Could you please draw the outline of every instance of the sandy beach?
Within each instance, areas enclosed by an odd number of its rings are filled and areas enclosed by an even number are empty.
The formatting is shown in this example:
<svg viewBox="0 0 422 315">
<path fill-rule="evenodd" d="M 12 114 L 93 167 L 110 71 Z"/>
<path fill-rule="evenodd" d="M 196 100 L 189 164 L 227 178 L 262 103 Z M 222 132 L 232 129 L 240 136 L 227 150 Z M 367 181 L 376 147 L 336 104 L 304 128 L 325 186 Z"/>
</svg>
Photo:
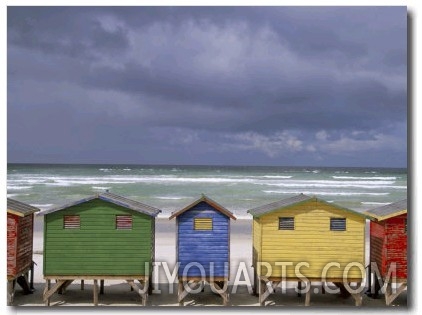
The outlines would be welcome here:
<svg viewBox="0 0 422 315">
<path fill-rule="evenodd" d="M 245 274 L 236 275 L 240 265 L 245 264 L 249 278 L 253 282 L 252 267 L 252 243 L 251 220 L 236 220 L 231 223 L 231 262 L 230 267 L 231 273 L 229 285 L 230 299 L 229 305 L 233 307 L 250 306 L 259 306 L 258 298 L 250 293 L 246 285 L 233 286 L 236 278 L 241 281 L 246 281 Z M 28 295 L 23 295 L 21 288 L 17 286 L 13 305 L 27 307 L 44 306 L 42 295 L 45 284 L 42 273 L 43 267 L 43 225 L 42 218 L 36 217 L 34 231 L 34 261 L 36 262 L 34 280 L 35 293 Z M 172 273 L 176 261 L 175 238 L 175 222 L 167 219 L 158 219 L 156 223 L 156 261 L 168 264 L 169 269 Z M 104 294 L 99 295 L 99 306 L 116 306 L 121 307 L 132 306 L 141 306 L 139 295 L 131 290 L 128 284 L 123 281 L 116 280 L 114 281 L 105 281 Z M 169 285 L 163 266 L 161 265 L 154 279 L 159 279 L 155 287 L 155 292 L 148 297 L 147 307 L 154 310 L 162 306 L 178 307 L 177 296 L 177 288 L 176 284 Z M 67 289 L 64 295 L 54 294 L 51 300 L 51 306 L 93 306 L 92 281 L 85 281 L 85 288 L 81 290 L 80 281 L 75 281 Z M 321 294 L 320 285 L 316 284 L 311 287 L 311 307 L 325 308 L 348 307 L 355 307 L 353 298 L 343 298 L 339 295 L 331 294 Z M 288 283 L 285 292 L 281 293 L 281 288 L 276 288 L 276 294 L 272 294 L 266 302 L 266 306 L 273 307 L 285 307 L 293 309 L 304 306 L 305 296 L 298 297 L 294 289 L 296 283 Z M 188 295 L 185 300 L 185 306 L 222 306 L 222 299 L 211 291 L 210 287 L 206 286 L 203 292 Z M 362 307 L 385 307 L 385 301 L 382 295 L 379 299 L 372 299 L 363 294 Z M 403 292 L 393 303 L 393 307 L 407 307 L 407 292 Z"/>
</svg>

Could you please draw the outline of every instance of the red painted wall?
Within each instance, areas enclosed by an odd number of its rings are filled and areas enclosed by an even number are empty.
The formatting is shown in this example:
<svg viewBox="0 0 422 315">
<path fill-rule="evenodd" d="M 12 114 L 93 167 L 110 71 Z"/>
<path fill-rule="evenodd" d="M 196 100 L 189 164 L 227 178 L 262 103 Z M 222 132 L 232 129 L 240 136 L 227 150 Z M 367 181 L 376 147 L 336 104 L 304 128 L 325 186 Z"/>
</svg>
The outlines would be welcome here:
<svg viewBox="0 0 422 315">
<path fill-rule="evenodd" d="M 385 247 L 385 230 L 384 225 L 381 221 L 381 223 L 370 221 L 370 261 L 371 263 L 375 262 L 377 265 L 379 270 L 383 276 L 387 270 L 386 265 L 386 254 L 384 253 Z"/>
<path fill-rule="evenodd" d="M 407 279 L 407 234 L 405 230 L 405 222 L 407 218 L 407 214 L 406 214 L 385 220 L 386 242 L 387 264 L 394 262 L 396 263 L 397 271 L 397 278 L 402 279 Z"/>
<path fill-rule="evenodd" d="M 9 213 L 7 215 L 7 272 L 8 278 L 18 275 L 26 269 L 29 268 L 32 262 L 33 248 L 33 215 L 29 215 L 24 217 L 20 217 L 16 215 Z"/>
<path fill-rule="evenodd" d="M 376 262 L 379 270 L 382 276 L 386 277 L 391 263 L 396 263 L 396 280 L 402 279 L 401 280 L 407 279 L 407 233 L 405 230 L 405 223 L 407 218 L 407 214 L 403 214 L 383 221 L 370 223 L 370 239 L 371 245 L 370 254 L 371 262 Z"/>
</svg>

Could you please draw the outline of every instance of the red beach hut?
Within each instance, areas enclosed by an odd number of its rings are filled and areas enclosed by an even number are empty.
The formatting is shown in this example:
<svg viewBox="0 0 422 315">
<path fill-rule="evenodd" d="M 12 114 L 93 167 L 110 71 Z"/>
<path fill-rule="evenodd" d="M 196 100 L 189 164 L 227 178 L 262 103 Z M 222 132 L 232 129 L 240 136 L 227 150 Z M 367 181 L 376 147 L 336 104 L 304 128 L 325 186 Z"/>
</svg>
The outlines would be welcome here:
<svg viewBox="0 0 422 315">
<path fill-rule="evenodd" d="M 407 199 L 396 202 L 367 211 L 367 214 L 373 218 L 370 224 L 370 263 L 371 272 L 374 276 L 375 287 L 374 298 L 378 295 L 379 284 L 376 277 L 380 276 L 385 289 L 385 294 L 386 304 L 390 305 L 398 295 L 407 288 Z M 394 282 L 398 288 L 392 293 L 392 285 Z"/>
<path fill-rule="evenodd" d="M 33 274 L 32 264 L 33 254 L 33 231 L 34 213 L 41 210 L 25 203 L 24 203 L 8 198 L 7 201 L 7 261 L 8 299 L 8 305 L 11 305 L 13 301 L 14 291 L 16 281 L 23 289 L 25 294 L 32 293 L 33 283 L 28 282 L 29 271 L 31 270 L 31 279 Z"/>
</svg>

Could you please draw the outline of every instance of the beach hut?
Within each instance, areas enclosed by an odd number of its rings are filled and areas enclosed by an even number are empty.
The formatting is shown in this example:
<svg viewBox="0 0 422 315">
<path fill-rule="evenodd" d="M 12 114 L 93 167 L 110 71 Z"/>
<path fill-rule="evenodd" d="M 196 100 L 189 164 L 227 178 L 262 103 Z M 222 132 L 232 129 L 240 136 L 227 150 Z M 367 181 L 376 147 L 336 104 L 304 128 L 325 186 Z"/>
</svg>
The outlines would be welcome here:
<svg viewBox="0 0 422 315">
<path fill-rule="evenodd" d="M 259 304 L 263 305 L 270 294 L 275 292 L 275 288 L 285 281 L 291 281 L 298 282 L 298 292 L 306 292 L 305 306 L 310 304 L 311 282 L 323 282 L 323 291 L 334 290 L 326 286 L 328 282 L 335 284 L 343 294 L 350 292 L 354 298 L 356 305 L 361 305 L 362 297 L 359 290 L 351 289 L 351 282 L 359 288 L 365 277 L 365 228 L 366 216 L 358 212 L 353 211 L 315 197 L 299 195 L 252 209 L 247 211 L 253 216 L 253 250 L 254 288 L 255 294 L 259 289 Z M 301 284 L 306 282 L 306 287 L 302 289 Z"/>
<path fill-rule="evenodd" d="M 173 213 L 168 219 L 176 218 L 177 232 L 176 248 L 177 254 L 177 262 L 180 263 L 178 271 L 178 299 L 179 305 L 183 306 L 183 301 L 189 293 L 198 292 L 197 290 L 190 290 L 189 284 L 204 286 L 205 281 L 209 283 L 213 291 L 217 293 L 222 297 L 224 305 L 227 305 L 229 297 L 227 288 L 230 271 L 230 219 L 236 219 L 234 215 L 228 210 L 211 199 L 204 195 L 202 197 L 180 210 Z"/>
<path fill-rule="evenodd" d="M 374 282 L 375 291 L 370 296 L 377 297 L 380 286 L 377 280 L 379 275 L 385 287 L 385 296 L 386 304 L 390 305 L 398 295 L 407 288 L 407 199 L 400 201 L 366 211 L 373 219 L 370 224 L 370 266 L 371 272 L 374 276 Z M 392 291 L 392 285 L 395 282 L 396 286 L 394 294 Z M 373 289 L 371 284 L 370 288 Z"/>
<path fill-rule="evenodd" d="M 7 198 L 7 262 L 8 300 L 7 302 L 9 306 L 13 303 L 13 299 L 16 281 L 21 286 L 25 294 L 32 293 L 33 287 L 33 237 L 34 213 L 40 211 L 38 208 L 19 201 Z M 31 279 L 29 279 L 29 272 L 31 275 Z"/>
<path fill-rule="evenodd" d="M 150 287 L 150 280 L 155 249 L 155 218 L 161 210 L 127 198 L 113 194 L 107 191 L 61 206 L 41 212 L 44 217 L 44 264 L 43 269 L 46 286 L 43 298 L 47 306 L 50 304 L 50 297 L 57 291 L 62 292 L 75 280 L 89 280 L 93 280 L 94 305 L 98 305 L 98 279 L 103 292 L 104 279 L 119 279 L 127 281 L 134 290 L 139 293 L 143 305 L 145 305 Z M 51 280 L 56 280 L 55 284 L 51 288 Z M 140 288 L 135 281 L 139 281 Z"/>
</svg>

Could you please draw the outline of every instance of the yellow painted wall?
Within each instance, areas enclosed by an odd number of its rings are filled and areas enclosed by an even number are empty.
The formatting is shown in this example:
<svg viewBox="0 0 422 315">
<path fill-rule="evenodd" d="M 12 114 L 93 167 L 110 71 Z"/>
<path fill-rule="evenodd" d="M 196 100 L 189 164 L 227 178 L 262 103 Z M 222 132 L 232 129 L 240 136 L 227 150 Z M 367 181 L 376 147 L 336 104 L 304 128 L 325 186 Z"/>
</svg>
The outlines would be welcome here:
<svg viewBox="0 0 422 315">
<path fill-rule="evenodd" d="M 351 262 L 358 262 L 364 267 L 364 240 L 365 218 L 361 216 L 339 209 L 332 205 L 314 199 L 303 203 L 269 213 L 259 218 L 261 237 L 254 236 L 254 247 L 259 254 L 258 261 L 271 263 L 273 277 L 282 277 L 281 266 L 276 266 L 274 262 L 292 262 L 293 266 L 287 266 L 287 277 L 295 277 L 294 267 L 301 262 L 309 262 L 309 268 L 304 266 L 299 269 L 306 278 L 321 277 L 324 266 L 331 262 L 339 262 L 342 268 L 332 267 L 328 269 L 327 278 L 342 278 L 345 266 Z M 295 230 L 278 230 L 279 217 L 295 217 Z M 330 218 L 346 218 L 346 231 L 330 231 Z M 356 266 L 348 272 L 348 278 L 359 278 L 364 277 Z M 254 233 L 260 233 L 260 228 L 256 227 L 258 221 L 254 221 Z M 260 275 L 265 275 L 267 271 L 263 268 Z"/>
<path fill-rule="evenodd" d="M 259 224 L 259 220 L 258 218 L 254 218 L 253 223 L 253 265 L 255 266 L 257 261 L 260 259 L 260 252 L 259 252 L 261 248 L 261 225 Z"/>
</svg>

